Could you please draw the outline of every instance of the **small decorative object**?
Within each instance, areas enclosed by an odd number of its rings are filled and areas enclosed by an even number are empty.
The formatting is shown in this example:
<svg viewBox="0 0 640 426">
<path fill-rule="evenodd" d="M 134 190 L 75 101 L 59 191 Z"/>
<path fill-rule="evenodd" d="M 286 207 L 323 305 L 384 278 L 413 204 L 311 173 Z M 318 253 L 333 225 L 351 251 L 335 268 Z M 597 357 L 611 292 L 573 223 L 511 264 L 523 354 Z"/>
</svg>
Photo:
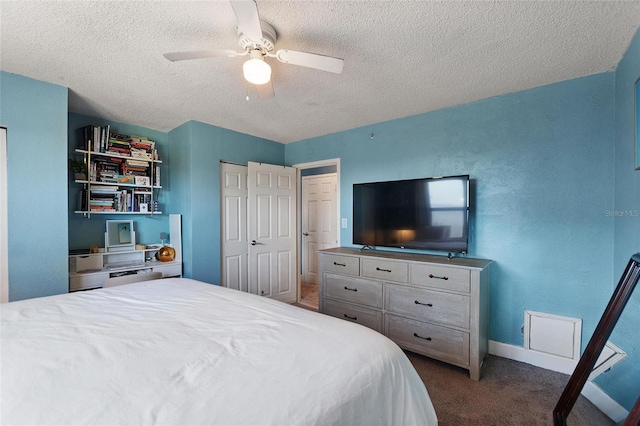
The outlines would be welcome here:
<svg viewBox="0 0 640 426">
<path fill-rule="evenodd" d="M 145 186 L 149 186 L 150 184 L 150 178 L 146 176 L 136 176 L 134 177 L 135 185 Z"/>
<path fill-rule="evenodd" d="M 148 204 L 146 203 L 141 203 L 139 206 L 139 211 L 144 213 L 148 212 Z"/>
<path fill-rule="evenodd" d="M 162 246 L 158 251 L 156 255 L 156 258 L 161 261 L 166 262 L 174 260 L 175 256 L 175 250 L 171 247 L 165 245 L 165 241 L 167 238 L 167 233 L 161 231 L 160 236 Z"/>
<path fill-rule="evenodd" d="M 169 262 L 174 260 L 175 256 L 175 251 L 172 247 L 166 246 L 162 246 L 158 251 L 156 256 L 158 260 L 162 261 L 163 262 Z"/>
<path fill-rule="evenodd" d="M 74 158 L 69 158 L 69 168 L 74 174 L 74 180 L 87 180 L 86 174 L 87 168 L 85 163 L 81 160 Z"/>
</svg>

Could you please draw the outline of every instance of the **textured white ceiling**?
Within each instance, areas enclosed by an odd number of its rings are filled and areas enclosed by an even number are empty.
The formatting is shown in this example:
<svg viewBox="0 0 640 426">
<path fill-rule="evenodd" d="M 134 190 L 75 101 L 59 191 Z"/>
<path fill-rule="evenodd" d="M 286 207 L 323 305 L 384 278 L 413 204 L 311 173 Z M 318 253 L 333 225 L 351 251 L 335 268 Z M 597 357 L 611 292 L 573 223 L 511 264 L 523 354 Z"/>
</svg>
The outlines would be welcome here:
<svg viewBox="0 0 640 426">
<path fill-rule="evenodd" d="M 640 24 L 640 1 L 257 1 L 261 19 L 273 25 L 278 34 L 276 49 L 285 48 L 344 58 L 344 72 L 338 75 L 270 60 L 275 97 L 266 100 L 254 99 L 254 92 L 242 77 L 243 58 L 217 58 L 171 63 L 161 55 L 166 52 L 216 48 L 238 49 L 233 10 L 227 1 L 1 1 L 0 6 L 0 69 L 68 87 L 70 111 L 165 131 L 192 119 L 283 143 L 291 142 L 429 111 L 615 69 Z"/>
</svg>

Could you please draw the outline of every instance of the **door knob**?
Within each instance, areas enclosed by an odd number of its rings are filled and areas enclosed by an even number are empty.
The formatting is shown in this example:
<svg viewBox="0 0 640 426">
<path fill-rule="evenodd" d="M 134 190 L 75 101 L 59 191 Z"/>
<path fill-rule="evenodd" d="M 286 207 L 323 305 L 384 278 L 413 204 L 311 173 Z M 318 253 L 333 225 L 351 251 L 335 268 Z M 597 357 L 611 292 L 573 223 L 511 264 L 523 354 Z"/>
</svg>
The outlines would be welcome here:
<svg viewBox="0 0 640 426">
<path fill-rule="evenodd" d="M 255 240 L 252 240 L 251 243 L 252 246 L 259 245 L 265 245 L 262 243 L 260 243 Z"/>
<path fill-rule="evenodd" d="M 303 233 L 304 236 L 308 236 L 310 234 L 306 232 Z"/>
</svg>

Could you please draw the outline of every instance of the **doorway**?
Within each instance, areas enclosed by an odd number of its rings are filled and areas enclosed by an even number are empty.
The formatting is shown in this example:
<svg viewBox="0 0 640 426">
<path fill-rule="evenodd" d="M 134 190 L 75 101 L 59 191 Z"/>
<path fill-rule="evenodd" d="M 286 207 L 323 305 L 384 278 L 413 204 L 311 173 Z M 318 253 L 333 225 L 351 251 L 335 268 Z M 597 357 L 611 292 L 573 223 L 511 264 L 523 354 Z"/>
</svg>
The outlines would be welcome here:
<svg viewBox="0 0 640 426">
<path fill-rule="evenodd" d="M 319 283 L 317 254 L 318 250 L 340 246 L 339 223 L 339 159 L 323 161 L 295 165 L 298 169 L 300 194 L 300 242 L 299 246 L 300 280 L 300 286 L 298 302 L 303 306 L 318 310 Z"/>
</svg>

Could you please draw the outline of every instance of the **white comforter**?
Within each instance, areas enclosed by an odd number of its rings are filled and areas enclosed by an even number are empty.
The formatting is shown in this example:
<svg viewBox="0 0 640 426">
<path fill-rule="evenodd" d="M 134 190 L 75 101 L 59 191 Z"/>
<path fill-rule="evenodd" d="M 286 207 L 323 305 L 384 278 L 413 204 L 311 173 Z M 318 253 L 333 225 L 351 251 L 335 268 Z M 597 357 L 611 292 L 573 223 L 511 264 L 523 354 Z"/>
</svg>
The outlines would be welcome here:
<svg viewBox="0 0 640 426">
<path fill-rule="evenodd" d="M 424 385 L 402 351 L 387 338 L 364 327 L 268 299 L 187 279 L 165 279 L 85 292 L 2 304 L 0 421 L 3 425 L 16 424 L 156 424 L 193 425 L 198 424 L 241 425 L 437 425 L 436 415 Z"/>
</svg>

